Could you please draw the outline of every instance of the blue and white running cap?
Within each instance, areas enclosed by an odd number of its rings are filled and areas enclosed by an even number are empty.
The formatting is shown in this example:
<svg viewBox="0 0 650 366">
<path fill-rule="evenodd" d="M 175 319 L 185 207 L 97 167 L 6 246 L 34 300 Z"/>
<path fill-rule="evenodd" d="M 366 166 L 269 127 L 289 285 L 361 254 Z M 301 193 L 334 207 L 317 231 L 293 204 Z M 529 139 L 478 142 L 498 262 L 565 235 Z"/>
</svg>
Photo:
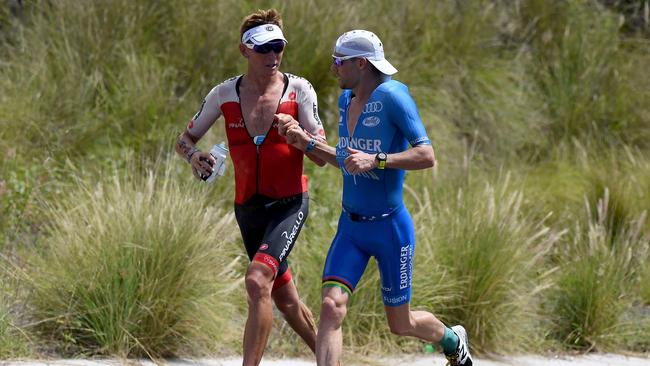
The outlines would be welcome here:
<svg viewBox="0 0 650 366">
<path fill-rule="evenodd" d="M 242 35 L 242 43 L 247 43 L 257 45 L 262 45 L 270 41 L 275 40 L 281 40 L 288 44 L 288 41 L 286 40 L 280 27 L 274 24 L 263 24 L 250 29 Z"/>
<path fill-rule="evenodd" d="M 334 52 L 343 56 L 353 56 L 366 58 L 370 62 L 382 73 L 386 75 L 394 75 L 398 70 L 392 64 L 385 59 L 383 45 L 379 38 L 372 32 L 365 30 L 352 30 L 341 35 L 337 40 L 335 45 Z"/>
</svg>

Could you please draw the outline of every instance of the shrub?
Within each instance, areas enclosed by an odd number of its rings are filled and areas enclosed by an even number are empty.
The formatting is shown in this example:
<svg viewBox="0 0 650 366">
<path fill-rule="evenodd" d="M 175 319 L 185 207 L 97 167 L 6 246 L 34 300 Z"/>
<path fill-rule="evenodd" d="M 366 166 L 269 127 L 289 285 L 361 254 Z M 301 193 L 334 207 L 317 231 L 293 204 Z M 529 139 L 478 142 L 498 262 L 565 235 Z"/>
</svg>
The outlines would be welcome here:
<svg viewBox="0 0 650 366">
<path fill-rule="evenodd" d="M 29 300 L 43 336 L 51 337 L 62 345 L 64 352 L 156 357 L 173 355 L 190 346 L 196 352 L 214 346 L 214 341 L 229 342 L 234 310 L 227 299 L 233 295 L 233 266 L 239 259 L 229 255 L 229 245 L 233 240 L 234 229 L 233 216 L 211 208 L 203 198 L 208 188 L 180 183 L 172 179 L 168 168 L 165 172 L 148 171 L 144 176 L 116 174 L 94 185 L 80 180 L 67 200 L 49 205 L 47 214 L 51 222 L 42 253 L 31 259 L 27 279 L 34 292 Z"/>
<path fill-rule="evenodd" d="M 617 233 L 612 232 L 607 215 L 612 211 L 607 208 L 609 201 L 608 190 L 605 190 L 605 196 L 600 199 L 596 211 L 598 215 L 593 217 L 588 203 L 587 208 L 588 214 L 583 227 L 579 221 L 565 244 L 558 253 L 562 264 L 554 287 L 550 297 L 550 318 L 553 322 L 551 336 L 564 343 L 567 347 L 585 350 L 611 350 L 624 343 L 626 333 L 631 331 L 637 335 L 639 330 L 634 323 L 626 323 L 623 316 L 637 297 L 639 273 L 647 264 L 650 241 L 643 234 L 644 216 L 634 222 L 629 222 Z M 630 322 L 639 322 L 633 318 Z"/>
<path fill-rule="evenodd" d="M 486 184 L 484 189 L 473 186 L 455 191 L 437 192 L 438 202 L 429 208 L 430 212 L 423 216 L 433 218 L 420 237 L 424 239 L 426 246 L 430 246 L 427 264 L 422 267 L 432 269 L 441 268 L 445 276 L 443 281 L 458 283 L 447 294 L 442 318 L 449 324 L 463 324 L 472 338 L 472 348 L 478 352 L 539 349 L 539 329 L 543 319 L 540 309 L 540 299 L 545 291 L 551 284 L 549 274 L 553 269 L 545 266 L 545 257 L 562 234 L 546 226 L 544 220 L 535 219 L 522 210 L 524 194 L 514 189 L 507 177 L 494 184 Z M 430 278 L 441 278 L 437 276 L 424 275 Z"/>
</svg>

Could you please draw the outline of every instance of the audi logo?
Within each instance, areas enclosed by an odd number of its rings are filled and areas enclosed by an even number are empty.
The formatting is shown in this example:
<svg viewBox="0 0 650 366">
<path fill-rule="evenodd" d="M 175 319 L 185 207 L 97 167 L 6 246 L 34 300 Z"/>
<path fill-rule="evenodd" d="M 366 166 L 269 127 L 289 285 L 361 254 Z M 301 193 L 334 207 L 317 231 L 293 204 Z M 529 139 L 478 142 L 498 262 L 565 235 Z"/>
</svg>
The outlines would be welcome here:
<svg viewBox="0 0 650 366">
<path fill-rule="evenodd" d="M 383 108 L 383 104 L 380 102 L 368 102 L 364 107 L 363 113 L 367 113 L 380 112 Z"/>
</svg>

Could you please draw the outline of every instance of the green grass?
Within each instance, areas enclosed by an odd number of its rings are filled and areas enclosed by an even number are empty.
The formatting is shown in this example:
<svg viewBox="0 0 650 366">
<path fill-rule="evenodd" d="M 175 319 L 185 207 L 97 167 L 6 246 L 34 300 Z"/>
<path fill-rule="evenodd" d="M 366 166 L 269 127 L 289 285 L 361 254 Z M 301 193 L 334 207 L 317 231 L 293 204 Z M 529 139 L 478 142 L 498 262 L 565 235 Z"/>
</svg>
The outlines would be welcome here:
<svg viewBox="0 0 650 366">
<path fill-rule="evenodd" d="M 425 268 L 440 268 L 445 276 L 441 276 L 443 283 L 457 283 L 454 287 L 445 293 L 447 299 L 443 304 L 442 318 L 449 324 L 463 324 L 472 336 L 472 346 L 476 353 L 539 350 L 539 325 L 542 319 L 539 309 L 539 299 L 552 284 L 548 275 L 554 268 L 544 265 L 545 258 L 562 233 L 548 227 L 544 221 L 532 217 L 521 209 L 526 196 L 512 185 L 509 176 L 505 175 L 491 183 L 478 184 L 464 188 L 449 188 L 436 191 L 435 204 L 430 206 L 421 217 L 430 218 L 422 236 L 429 245 L 426 256 L 429 263 Z"/>
<path fill-rule="evenodd" d="M 431 310 L 446 322 L 466 324 L 476 353 L 557 349 L 648 351 L 650 272 L 646 266 L 650 225 L 642 219 L 650 206 L 650 88 L 648 27 L 638 24 L 638 12 L 628 7 L 602 5 L 600 1 L 497 0 L 392 2 L 387 0 L 325 3 L 316 0 L 262 1 L 182 1 L 126 0 L 84 2 L 35 0 L 26 3 L 23 21 L 14 20 L 3 5 L 0 14 L 0 254 L 10 253 L 11 265 L 27 275 L 3 284 L 11 295 L 0 302 L 0 352 L 9 357 L 29 352 L 33 344 L 63 354 L 150 355 L 238 352 L 246 308 L 241 277 L 246 265 L 237 227 L 230 217 L 234 187 L 232 168 L 219 183 L 209 188 L 194 181 L 186 164 L 172 155 L 174 139 L 197 109 L 203 96 L 217 83 L 246 69 L 237 47 L 240 19 L 252 10 L 274 6 L 281 10 L 289 43 L 283 59 L 283 70 L 309 78 L 318 93 L 321 115 L 332 145 L 337 141 L 338 89 L 330 69 L 332 45 L 341 32 L 362 27 L 376 32 L 384 42 L 388 59 L 400 70 L 395 78 L 408 84 L 436 150 L 437 170 L 408 173 L 405 198 L 416 224 L 418 245 L 415 268 L 413 307 Z M 320 277 L 327 249 L 334 234 L 340 208 L 341 174 L 330 167 L 321 169 L 307 163 L 312 201 L 309 218 L 292 255 L 292 265 L 302 297 L 317 316 L 320 305 Z M 357 354 L 420 350 L 420 343 L 390 335 L 379 296 L 378 275 L 371 262 L 355 296 L 344 328 L 346 349 Z M 310 354 L 279 316 L 268 351 L 281 355 Z M 218 122 L 199 145 L 203 149 L 224 139 L 223 126 Z"/>
<path fill-rule="evenodd" d="M 625 322 L 623 314 L 637 298 L 637 284 L 649 258 L 649 238 L 643 234 L 644 217 L 621 228 L 615 232 L 611 230 L 611 221 L 608 217 L 610 200 L 607 189 L 603 197 L 598 201 L 595 216 L 587 203 L 588 218 L 576 226 L 565 245 L 558 250 L 561 263 L 561 269 L 550 297 L 552 306 L 550 310 L 553 314 L 550 318 L 555 320 L 552 336 L 571 347 L 583 350 L 611 351 L 620 347 L 626 335 L 631 329 L 633 337 L 637 337 L 639 332 L 638 325 L 647 326 L 644 319 L 630 323 Z"/>
<path fill-rule="evenodd" d="M 19 311 L 24 311 L 24 307 L 19 300 L 18 293 L 18 289 L 22 287 L 16 280 L 15 269 L 10 260 L 4 256 L 0 256 L 0 264 L 2 269 L 0 272 L 0 359 L 4 360 L 25 357 L 31 354 L 30 346 L 33 346 L 33 340 L 24 327 L 19 324 Z"/>
<path fill-rule="evenodd" d="M 647 306 L 650 306 L 650 268 L 646 267 L 642 271 L 639 280 L 639 295 L 641 303 Z"/>
<path fill-rule="evenodd" d="M 122 356 L 168 356 L 192 349 L 192 353 L 211 348 L 215 339 L 226 343 L 231 340 L 227 330 L 234 326 L 228 321 L 235 312 L 225 299 L 233 296 L 234 266 L 240 258 L 229 254 L 233 239 L 234 217 L 217 209 L 208 208 L 202 198 L 205 188 L 194 190 L 172 178 L 168 169 L 161 173 L 149 171 L 142 176 L 116 174 L 94 184 L 81 182 L 71 191 L 68 199 L 49 206 L 46 212 L 51 222 L 44 240 L 42 253 L 31 258 L 25 278 L 32 291 L 29 301 L 38 324 L 37 329 L 46 338 L 53 338 L 65 353 L 115 354 Z"/>
<path fill-rule="evenodd" d="M 27 343 L 21 331 L 15 323 L 12 315 L 4 303 L 0 303 L 0 359 L 9 359 L 21 357 L 27 355 Z"/>
</svg>

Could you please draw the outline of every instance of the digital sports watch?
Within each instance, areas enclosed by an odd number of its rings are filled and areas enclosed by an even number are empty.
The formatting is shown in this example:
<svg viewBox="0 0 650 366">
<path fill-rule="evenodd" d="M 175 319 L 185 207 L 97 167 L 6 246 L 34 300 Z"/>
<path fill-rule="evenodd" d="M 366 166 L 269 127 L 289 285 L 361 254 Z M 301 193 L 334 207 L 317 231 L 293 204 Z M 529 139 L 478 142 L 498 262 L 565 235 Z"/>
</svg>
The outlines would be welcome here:
<svg viewBox="0 0 650 366">
<path fill-rule="evenodd" d="M 387 158 L 387 154 L 384 152 L 380 152 L 376 154 L 376 158 L 378 162 L 378 164 L 377 168 L 380 169 L 385 169 L 386 162 Z"/>
</svg>

